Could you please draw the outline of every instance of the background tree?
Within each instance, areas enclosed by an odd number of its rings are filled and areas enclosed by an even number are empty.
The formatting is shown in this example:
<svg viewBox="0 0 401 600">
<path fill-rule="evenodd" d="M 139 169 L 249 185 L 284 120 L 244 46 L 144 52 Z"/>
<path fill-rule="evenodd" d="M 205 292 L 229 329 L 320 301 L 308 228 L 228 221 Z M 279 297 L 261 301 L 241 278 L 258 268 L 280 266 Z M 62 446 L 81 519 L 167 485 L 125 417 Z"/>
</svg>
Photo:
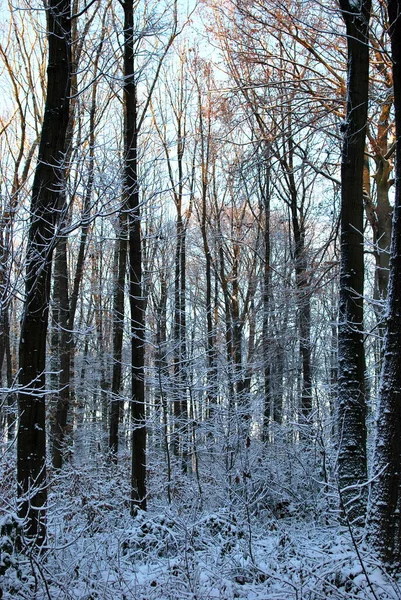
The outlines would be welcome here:
<svg viewBox="0 0 401 600">
<path fill-rule="evenodd" d="M 16 304 L 13 299 L 20 288 L 20 279 L 13 268 L 20 254 L 24 251 L 23 244 L 14 243 L 20 228 L 18 217 L 29 193 L 29 189 L 33 158 L 38 144 L 43 99 L 42 93 L 45 77 L 45 57 L 41 52 L 41 44 L 37 34 L 26 40 L 26 31 L 31 28 L 35 30 L 34 18 L 28 15 L 23 19 L 20 12 L 13 10 L 4 42 L 0 44 L 0 55 L 7 88 L 11 91 L 4 100 L 1 116 L 1 154 L 2 158 L 1 173 L 2 178 L 1 189 L 0 270 L 0 386 L 8 390 L 4 396 L 4 406 L 5 425 L 10 441 L 14 436 L 16 417 L 15 394 L 12 389 L 15 385 L 16 361 L 16 350 L 11 327 L 13 312 L 15 318 Z M 15 68 L 18 63 L 24 66 L 19 69 Z"/>
</svg>

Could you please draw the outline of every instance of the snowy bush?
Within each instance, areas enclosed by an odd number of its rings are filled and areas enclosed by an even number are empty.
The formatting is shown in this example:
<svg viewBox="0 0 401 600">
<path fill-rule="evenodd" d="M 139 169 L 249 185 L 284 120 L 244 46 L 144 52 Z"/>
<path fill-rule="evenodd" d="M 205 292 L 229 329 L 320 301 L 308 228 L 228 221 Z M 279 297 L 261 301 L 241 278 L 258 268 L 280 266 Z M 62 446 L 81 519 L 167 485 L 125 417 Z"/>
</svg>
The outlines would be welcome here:
<svg viewBox="0 0 401 600">
<path fill-rule="evenodd" d="M 32 590 L 33 582 L 29 561 L 22 551 L 22 538 L 23 534 L 22 527 L 22 520 L 17 517 L 14 513 L 9 513 L 0 520 L 0 597 L 4 599 L 9 598 L 29 598 Z"/>
<path fill-rule="evenodd" d="M 144 556 L 153 553 L 159 557 L 166 557 L 175 555 L 178 550 L 177 534 L 175 530 L 176 526 L 175 522 L 166 514 L 158 515 L 149 515 L 142 511 L 140 511 L 134 520 L 133 525 L 122 543 L 122 550 L 124 555 L 131 555 L 139 553 Z"/>
</svg>

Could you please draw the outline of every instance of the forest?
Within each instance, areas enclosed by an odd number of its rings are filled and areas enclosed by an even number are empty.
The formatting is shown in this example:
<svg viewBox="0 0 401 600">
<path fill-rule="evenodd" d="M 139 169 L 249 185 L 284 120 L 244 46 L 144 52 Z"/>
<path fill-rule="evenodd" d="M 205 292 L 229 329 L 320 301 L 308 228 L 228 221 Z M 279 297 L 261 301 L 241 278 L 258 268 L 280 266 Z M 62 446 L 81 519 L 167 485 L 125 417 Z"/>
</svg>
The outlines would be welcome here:
<svg viewBox="0 0 401 600">
<path fill-rule="evenodd" d="M 0 600 L 401 600 L 401 0 L 2 0 L 0 10 Z"/>
</svg>

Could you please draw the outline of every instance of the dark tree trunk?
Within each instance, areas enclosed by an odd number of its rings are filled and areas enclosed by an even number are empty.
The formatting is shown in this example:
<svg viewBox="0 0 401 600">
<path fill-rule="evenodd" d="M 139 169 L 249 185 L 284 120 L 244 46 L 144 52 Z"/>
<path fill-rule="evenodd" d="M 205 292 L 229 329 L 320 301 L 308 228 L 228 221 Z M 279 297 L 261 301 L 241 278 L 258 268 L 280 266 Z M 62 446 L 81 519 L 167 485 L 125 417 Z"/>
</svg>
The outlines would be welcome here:
<svg viewBox="0 0 401 600">
<path fill-rule="evenodd" d="M 54 339 L 58 347 L 58 356 L 60 375 L 58 382 L 58 388 L 55 421 L 53 429 L 53 468 L 60 469 L 63 463 L 63 456 L 62 449 L 64 445 L 71 404 L 75 393 L 74 385 L 71 379 L 74 372 L 74 327 L 78 298 L 84 270 L 85 254 L 90 224 L 90 215 L 95 167 L 94 159 L 97 98 L 98 81 L 95 77 L 92 89 L 89 122 L 89 162 L 82 213 L 82 226 L 75 273 L 73 281 L 71 295 L 69 294 L 68 279 L 67 239 L 62 237 L 59 241 L 55 257 L 54 278 L 56 318 L 54 323 L 57 330 Z M 70 109 L 70 120 L 67 132 L 67 142 L 71 142 L 73 137 L 75 123 L 74 104 Z M 78 86 L 76 74 L 78 59 L 76 55 L 72 67 L 72 94 L 78 94 Z M 94 63 L 94 72 L 96 76 L 103 45 L 103 37 L 97 51 Z M 77 40 L 77 32 L 75 26 L 72 35 L 73 41 Z M 74 0 L 73 13 L 78 12 L 77 0 Z M 65 214 L 65 225 L 69 223 Z"/>
<path fill-rule="evenodd" d="M 369 81 L 369 38 L 370 0 L 360 0 L 356 2 L 340 0 L 340 8 L 346 25 L 348 56 L 347 105 L 341 168 L 341 256 L 338 346 L 339 357 L 338 368 L 338 426 L 339 438 L 338 471 L 339 486 L 342 490 L 342 501 L 350 519 L 361 517 L 365 514 L 366 495 L 364 487 L 357 489 L 348 486 L 365 485 L 367 472 L 366 453 L 366 407 L 364 383 L 365 373 L 365 358 L 363 338 L 364 245 L 363 230 L 363 176 Z"/>
<path fill-rule="evenodd" d="M 124 120 L 124 198 L 129 214 L 129 284 L 131 320 L 132 382 L 131 414 L 132 420 L 132 462 L 131 485 L 131 512 L 135 513 L 137 507 L 146 511 L 146 436 L 144 370 L 144 300 L 142 290 L 142 269 L 141 228 L 139 198 L 138 169 L 138 154 L 137 93 L 134 58 L 135 54 L 134 41 L 135 32 L 134 23 L 134 0 L 127 0 L 124 4 Z"/>
<path fill-rule="evenodd" d="M 383 559 L 393 567 L 399 569 L 401 564 L 401 375 L 401 17 L 401 0 L 388 0 L 388 6 L 393 67 L 394 102 L 396 137 L 396 153 L 395 172 L 396 182 L 390 264 L 390 272 L 386 321 L 386 333 L 384 342 L 383 365 L 380 384 L 376 443 L 374 463 L 374 477 L 372 481 L 368 519 L 368 529 L 371 541 Z"/>
<path fill-rule="evenodd" d="M 124 325 L 124 316 L 125 312 L 124 307 L 127 253 L 127 243 L 126 214 L 123 210 L 120 216 L 119 234 L 116 240 L 116 275 L 113 305 L 113 356 L 111 400 L 109 442 L 109 447 L 112 454 L 113 460 L 117 461 L 119 442 L 119 425 L 122 401 L 120 397 L 122 376 L 122 356 Z"/>
<path fill-rule="evenodd" d="M 69 104 L 71 73 L 70 16 L 70 0 L 50 0 L 47 10 L 48 44 L 47 93 L 40 145 L 32 192 L 31 215 L 26 259 L 25 302 L 21 326 L 19 357 L 20 378 L 19 407 L 19 418 L 17 472 L 20 517 L 26 519 L 27 535 L 40 544 L 46 540 L 46 524 L 45 515 L 47 498 L 46 477 L 46 434 L 45 401 L 46 339 L 48 325 L 52 256 L 63 188 L 65 142 L 69 116 Z"/>
</svg>

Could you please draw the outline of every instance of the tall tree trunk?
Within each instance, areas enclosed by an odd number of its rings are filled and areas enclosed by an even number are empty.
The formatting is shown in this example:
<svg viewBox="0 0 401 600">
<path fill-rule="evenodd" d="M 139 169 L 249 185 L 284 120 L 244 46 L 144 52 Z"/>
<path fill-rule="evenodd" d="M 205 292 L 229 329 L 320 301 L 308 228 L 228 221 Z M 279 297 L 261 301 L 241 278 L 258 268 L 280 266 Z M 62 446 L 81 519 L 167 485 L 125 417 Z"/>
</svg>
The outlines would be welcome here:
<svg viewBox="0 0 401 600">
<path fill-rule="evenodd" d="M 46 522 L 45 515 L 47 498 L 46 477 L 46 433 L 45 400 L 46 340 L 48 321 L 52 258 L 57 223 L 63 189 L 63 178 L 66 131 L 68 126 L 71 73 L 70 16 L 70 0 L 50 0 L 47 8 L 48 48 L 47 93 L 42 131 L 32 193 L 31 214 L 26 261 L 25 302 L 21 326 L 19 357 L 19 424 L 17 450 L 17 474 L 19 502 L 19 516 L 27 520 L 27 535 L 41 545 L 46 539 Z"/>
<path fill-rule="evenodd" d="M 393 71 L 394 100 L 396 139 L 396 155 L 395 170 L 396 182 L 390 264 L 390 273 L 386 321 L 386 334 L 384 342 L 383 365 L 380 384 L 376 444 L 374 462 L 374 478 L 372 479 L 368 517 L 368 529 L 371 541 L 383 559 L 393 567 L 399 568 L 401 563 L 401 374 L 401 17 L 401 0 L 388 0 Z"/>
<path fill-rule="evenodd" d="M 134 59 L 135 55 L 134 38 L 136 34 L 134 26 L 134 0 L 126 0 L 123 5 L 124 11 L 124 146 L 125 153 L 124 160 L 124 198 L 129 214 L 129 284 L 131 320 L 131 349 L 132 353 L 131 368 L 132 393 L 131 404 L 132 432 L 131 513 L 135 513 L 137 507 L 146 511 L 146 436 L 144 370 L 144 302 L 142 290 L 142 261 L 138 171 L 138 154 L 137 91 Z"/>
<path fill-rule="evenodd" d="M 363 232 L 363 175 L 368 99 L 369 73 L 369 25 L 371 0 L 340 0 L 341 13 L 346 25 L 348 58 L 347 105 L 341 168 L 341 256 L 338 349 L 339 354 L 338 373 L 338 423 L 339 439 L 338 468 L 339 485 L 342 490 L 342 501 L 351 521 L 364 515 L 366 500 L 365 487 L 356 488 L 351 486 L 365 486 L 367 473 L 366 450 L 365 356 L 363 338 L 364 245 Z"/>
</svg>

